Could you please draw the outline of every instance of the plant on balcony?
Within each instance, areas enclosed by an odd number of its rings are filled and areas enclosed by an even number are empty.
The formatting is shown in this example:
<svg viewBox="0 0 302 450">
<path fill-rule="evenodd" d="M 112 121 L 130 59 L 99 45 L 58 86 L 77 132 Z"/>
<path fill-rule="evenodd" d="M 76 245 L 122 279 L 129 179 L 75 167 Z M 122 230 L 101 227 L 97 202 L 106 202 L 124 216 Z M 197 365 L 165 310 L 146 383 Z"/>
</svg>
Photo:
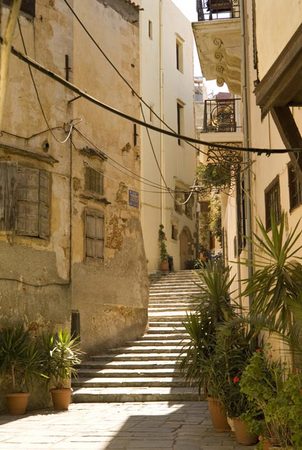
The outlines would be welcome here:
<svg viewBox="0 0 302 450">
<path fill-rule="evenodd" d="M 209 189 L 210 191 L 214 189 L 218 191 L 229 189 L 231 185 L 231 167 L 226 165 L 221 165 L 214 163 L 210 162 L 206 164 L 200 163 L 200 164 L 197 170 L 198 178 L 199 176 L 199 181 L 203 188 Z"/>
</svg>

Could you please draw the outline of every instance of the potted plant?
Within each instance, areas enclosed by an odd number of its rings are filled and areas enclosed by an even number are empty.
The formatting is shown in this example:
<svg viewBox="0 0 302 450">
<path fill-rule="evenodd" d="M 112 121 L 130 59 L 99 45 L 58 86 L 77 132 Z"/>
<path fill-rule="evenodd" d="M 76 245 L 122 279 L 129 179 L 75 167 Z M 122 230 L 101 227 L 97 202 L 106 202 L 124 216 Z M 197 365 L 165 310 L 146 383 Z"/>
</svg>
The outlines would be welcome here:
<svg viewBox="0 0 302 450">
<path fill-rule="evenodd" d="M 225 361 L 222 354 L 218 352 L 216 347 L 217 341 L 217 331 L 220 325 L 236 316 L 234 307 L 230 303 L 229 291 L 232 280 L 229 279 L 229 268 L 225 268 L 221 263 L 208 263 L 205 268 L 200 271 L 200 279 L 201 279 L 199 301 L 195 313 L 188 314 L 186 319 L 183 324 L 189 336 L 189 342 L 184 345 L 180 354 L 179 362 L 180 368 L 187 380 L 199 386 L 199 391 L 203 390 L 204 395 L 208 398 L 209 409 L 214 428 L 218 431 L 225 431 L 229 429 L 223 405 L 221 401 L 226 380 Z"/>
<path fill-rule="evenodd" d="M 269 449 L 277 448 L 281 449 L 296 448 L 301 448 L 302 440 L 301 418 L 302 410 L 302 398 L 301 394 L 302 380 L 302 373 L 291 373 L 287 366 L 279 361 L 274 361 L 271 357 L 267 355 L 267 351 L 258 351 L 252 357 L 244 371 L 241 378 L 241 390 L 255 406 L 255 411 L 257 411 L 258 417 L 262 417 L 262 432 L 263 440 L 267 440 L 267 445 Z M 254 419 L 250 417 L 251 423 Z"/>
<path fill-rule="evenodd" d="M 76 365 L 80 364 L 82 352 L 80 349 L 80 343 L 78 338 L 73 338 L 67 330 L 59 330 L 56 334 L 46 335 L 43 336 L 44 374 L 48 378 L 51 388 L 50 390 L 55 411 L 56 410 L 67 410 L 71 401 L 71 393 L 72 391 L 70 386 L 71 380 L 71 376 L 77 375 Z"/>
<path fill-rule="evenodd" d="M 161 224 L 159 227 L 158 238 L 159 242 L 160 254 L 160 270 L 165 272 L 170 270 L 169 269 L 168 254 L 167 250 L 166 241 L 166 236 L 164 230 L 164 225 Z"/>
<path fill-rule="evenodd" d="M 19 324 L 18 325 L 4 328 L 0 332 L 0 374 L 3 379 L 3 382 L 8 384 L 10 392 L 6 396 L 6 400 L 9 413 L 15 415 L 24 414 L 27 408 L 29 396 L 28 388 L 30 384 L 35 376 L 41 376 L 40 367 L 41 360 L 39 351 L 35 341 L 30 336 L 29 332 L 25 329 L 23 325 Z"/>
</svg>

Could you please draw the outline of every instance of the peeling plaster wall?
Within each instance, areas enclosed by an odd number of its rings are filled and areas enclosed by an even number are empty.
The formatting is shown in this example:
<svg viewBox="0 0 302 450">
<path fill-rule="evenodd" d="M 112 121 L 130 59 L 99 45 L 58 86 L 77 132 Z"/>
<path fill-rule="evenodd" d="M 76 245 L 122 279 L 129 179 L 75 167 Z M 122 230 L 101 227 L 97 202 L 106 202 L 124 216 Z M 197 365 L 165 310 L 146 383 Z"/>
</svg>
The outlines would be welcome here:
<svg viewBox="0 0 302 450">
<path fill-rule="evenodd" d="M 78 98 L 72 105 L 74 116 L 82 118 L 78 128 L 83 135 L 75 133 L 73 156 L 73 205 L 73 295 L 72 308 L 80 313 L 82 348 L 89 353 L 119 344 L 140 335 L 144 332 L 147 322 L 148 282 L 146 264 L 140 220 L 140 209 L 129 205 L 129 189 L 139 193 L 140 186 L 137 176 L 140 172 L 140 152 L 139 139 L 140 131 L 138 127 L 138 142 L 135 146 L 133 124 Z M 135 89 L 139 93 L 139 45 L 138 10 L 132 6 L 127 5 L 127 16 L 117 6 L 125 7 L 126 3 L 120 0 L 114 2 L 114 8 L 110 2 L 96 1 L 87 9 L 82 1 L 74 0 L 74 8 L 85 24 L 89 24 L 89 30 L 107 55 Z M 74 29 L 73 82 L 104 102 L 131 115 L 139 117 L 139 103 L 137 99 L 91 42 L 81 28 L 75 22 Z M 105 227 L 104 236 L 104 260 L 93 260 L 86 258 L 84 237 L 85 231 L 83 218 L 87 209 L 97 210 L 104 214 Z M 88 166 L 104 173 L 104 202 L 85 195 L 85 169 Z M 97 156 L 83 156 L 80 150 L 87 146 L 100 149 L 109 157 L 105 160 Z M 89 137 L 90 144 L 83 136 Z"/>
</svg>

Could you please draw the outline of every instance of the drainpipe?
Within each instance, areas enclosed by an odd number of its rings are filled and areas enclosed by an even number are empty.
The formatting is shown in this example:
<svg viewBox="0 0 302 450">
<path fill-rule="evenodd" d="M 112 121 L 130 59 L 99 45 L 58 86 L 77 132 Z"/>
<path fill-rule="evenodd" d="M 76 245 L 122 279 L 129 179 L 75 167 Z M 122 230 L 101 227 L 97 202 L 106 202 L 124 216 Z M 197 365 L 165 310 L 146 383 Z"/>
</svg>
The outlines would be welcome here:
<svg viewBox="0 0 302 450">
<path fill-rule="evenodd" d="M 250 102 L 249 101 L 249 75 L 248 71 L 249 65 L 247 37 L 246 10 L 246 4 L 245 0 L 240 0 L 241 37 L 242 49 L 242 89 L 243 111 L 243 140 L 244 147 L 250 147 L 250 134 L 249 111 Z M 243 157 L 243 161 L 248 168 L 244 174 L 245 180 L 246 202 L 245 201 L 246 215 L 246 233 L 248 238 L 247 242 L 248 276 L 249 280 L 253 274 L 253 246 L 251 241 L 252 233 L 252 220 L 251 175 L 250 166 L 251 158 L 249 153 L 244 152 Z M 251 305 L 251 297 L 249 297 L 249 305 Z"/>
<path fill-rule="evenodd" d="M 162 14 L 163 4 L 162 0 L 159 0 L 159 65 L 160 87 L 160 111 L 159 115 L 162 120 L 164 119 L 163 115 L 164 103 L 164 82 L 163 59 L 163 27 Z M 160 200 L 160 223 L 165 226 L 164 219 L 164 210 L 165 204 L 164 191 L 164 187 L 162 177 L 160 180 L 161 189 Z M 165 177 L 164 156 L 164 137 L 163 133 L 160 133 L 160 164 L 161 170 Z M 163 129 L 163 122 L 160 122 L 160 128 Z"/>
</svg>

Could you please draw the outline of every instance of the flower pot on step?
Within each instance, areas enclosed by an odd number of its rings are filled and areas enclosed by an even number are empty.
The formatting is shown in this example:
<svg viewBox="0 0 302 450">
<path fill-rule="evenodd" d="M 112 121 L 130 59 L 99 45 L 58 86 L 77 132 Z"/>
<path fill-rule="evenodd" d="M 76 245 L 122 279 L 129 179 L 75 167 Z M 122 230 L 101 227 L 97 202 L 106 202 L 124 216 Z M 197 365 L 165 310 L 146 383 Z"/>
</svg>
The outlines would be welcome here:
<svg viewBox="0 0 302 450">
<path fill-rule="evenodd" d="M 11 393 L 6 395 L 6 401 L 9 414 L 14 415 L 20 415 L 25 414 L 27 407 L 30 393 Z"/>
<path fill-rule="evenodd" d="M 213 397 L 208 397 L 208 405 L 209 411 L 214 429 L 218 432 L 223 432 L 230 431 L 230 427 L 227 421 L 227 417 L 223 406 L 221 402 L 217 399 L 211 398 Z"/>
<path fill-rule="evenodd" d="M 247 425 L 244 421 L 239 418 L 233 418 L 235 436 L 236 442 L 243 445 L 247 445 L 247 446 L 256 444 L 258 440 L 258 436 L 250 432 Z"/>
<path fill-rule="evenodd" d="M 68 410 L 69 406 L 71 402 L 71 397 L 72 389 L 70 388 L 63 388 L 59 389 L 51 389 L 50 391 L 51 393 L 54 410 L 59 411 Z"/>
</svg>

